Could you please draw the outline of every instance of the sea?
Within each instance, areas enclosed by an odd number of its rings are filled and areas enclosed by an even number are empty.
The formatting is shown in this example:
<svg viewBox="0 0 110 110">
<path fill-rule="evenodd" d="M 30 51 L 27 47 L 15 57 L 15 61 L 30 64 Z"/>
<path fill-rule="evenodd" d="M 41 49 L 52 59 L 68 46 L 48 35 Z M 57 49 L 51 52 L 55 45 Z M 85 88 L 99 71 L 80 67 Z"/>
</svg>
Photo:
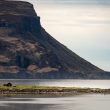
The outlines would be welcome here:
<svg viewBox="0 0 110 110">
<path fill-rule="evenodd" d="M 81 94 L 83 95 L 65 96 L 45 96 L 46 95 L 40 96 L 27 95 L 25 96 L 0 96 L 0 110 L 110 110 L 110 95 L 100 94 Z M 76 87 L 97 88 L 106 88 L 106 89 L 110 88 L 110 80 L 77 80 L 73 79 L 69 80 L 70 79 L 65 80 L 61 79 L 24 79 L 1 79 L 0 81 L 0 85 L 10 82 L 11 83 L 15 86 L 18 85 L 23 85 L 40 86 L 50 86 L 67 87 Z"/>
</svg>

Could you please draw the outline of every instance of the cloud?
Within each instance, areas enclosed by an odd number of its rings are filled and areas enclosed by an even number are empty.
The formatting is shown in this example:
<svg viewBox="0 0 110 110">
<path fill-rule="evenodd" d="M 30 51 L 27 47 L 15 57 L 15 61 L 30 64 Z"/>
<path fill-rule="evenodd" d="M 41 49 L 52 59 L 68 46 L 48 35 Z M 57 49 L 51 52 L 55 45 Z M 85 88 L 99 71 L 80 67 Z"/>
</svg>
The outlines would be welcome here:
<svg viewBox="0 0 110 110">
<path fill-rule="evenodd" d="M 62 5 L 60 4 L 65 5 L 65 4 L 68 5 L 90 5 L 88 4 L 95 5 L 110 5 L 110 0 L 37 0 L 38 3 L 43 4 L 58 4 Z"/>
<path fill-rule="evenodd" d="M 110 68 L 108 68 L 108 65 L 110 65 L 110 62 L 108 62 L 110 54 L 110 11 L 110 7 L 96 6 L 84 6 L 64 7 L 66 6 L 59 7 L 55 8 L 57 7 L 52 6 L 52 8 L 47 6 L 43 7 L 42 6 L 39 8 L 36 7 L 39 13 L 38 13 L 41 17 L 42 24 L 45 29 L 53 36 L 62 43 L 66 45 L 69 48 L 84 58 L 98 66 L 101 67 L 106 70 L 110 70 Z M 105 63 L 102 62 L 106 62 L 106 66 Z"/>
<path fill-rule="evenodd" d="M 110 5 L 110 0 L 20 0 L 22 1 L 26 1 L 36 4 L 36 3 L 41 4 L 45 4 L 43 5 L 49 4 L 47 5 L 51 4 L 50 5 L 52 4 L 57 5 L 55 4 L 60 5 Z"/>
<path fill-rule="evenodd" d="M 78 54 L 82 57 L 105 70 L 109 70 L 110 72 L 110 0 L 25 0 L 34 3 L 34 6 L 38 14 L 41 18 L 41 22 L 43 26 L 47 31 L 48 32 L 59 41 Z"/>
</svg>

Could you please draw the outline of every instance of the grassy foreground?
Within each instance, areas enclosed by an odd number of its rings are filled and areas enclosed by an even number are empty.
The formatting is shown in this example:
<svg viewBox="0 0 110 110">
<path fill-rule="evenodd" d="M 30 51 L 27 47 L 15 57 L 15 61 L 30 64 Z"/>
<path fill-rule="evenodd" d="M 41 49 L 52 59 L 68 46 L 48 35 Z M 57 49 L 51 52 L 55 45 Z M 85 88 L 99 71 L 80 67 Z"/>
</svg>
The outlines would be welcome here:
<svg viewBox="0 0 110 110">
<path fill-rule="evenodd" d="M 41 87 L 37 86 L 14 86 L 10 87 L 4 86 L 0 86 L 0 95 L 17 95 L 24 94 L 22 95 L 28 94 L 26 95 L 31 94 L 35 95 L 42 94 L 58 94 L 56 95 L 63 94 L 69 94 L 73 95 L 80 94 L 84 94 L 88 93 L 90 94 L 95 93 L 110 94 L 110 89 L 106 89 L 90 88 L 86 88 L 70 87 L 47 87 L 39 86 Z"/>
</svg>

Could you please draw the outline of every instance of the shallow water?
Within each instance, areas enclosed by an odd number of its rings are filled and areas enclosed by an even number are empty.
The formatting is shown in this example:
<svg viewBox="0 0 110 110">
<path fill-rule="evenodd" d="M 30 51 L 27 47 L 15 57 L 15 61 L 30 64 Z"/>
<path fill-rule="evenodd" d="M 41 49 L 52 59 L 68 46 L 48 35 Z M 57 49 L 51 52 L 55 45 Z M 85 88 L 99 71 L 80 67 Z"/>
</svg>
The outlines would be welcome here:
<svg viewBox="0 0 110 110">
<path fill-rule="evenodd" d="M 68 87 L 82 87 L 97 88 L 110 88 L 110 80 L 82 80 L 68 79 L 70 80 L 66 79 L 68 80 L 64 79 L 65 80 L 61 79 L 1 79 L 0 81 L 0 85 L 4 85 L 2 84 L 10 82 L 14 85 L 25 85 L 40 86 L 56 86 L 63 87 L 61 86 Z"/>
<path fill-rule="evenodd" d="M 110 95 L 78 95 L 80 96 L 64 97 L 44 97 L 40 98 L 36 97 L 32 98 L 34 97 L 21 97 L 23 98 L 17 97 L 1 97 L 0 100 L 0 110 L 110 110 Z"/>
</svg>

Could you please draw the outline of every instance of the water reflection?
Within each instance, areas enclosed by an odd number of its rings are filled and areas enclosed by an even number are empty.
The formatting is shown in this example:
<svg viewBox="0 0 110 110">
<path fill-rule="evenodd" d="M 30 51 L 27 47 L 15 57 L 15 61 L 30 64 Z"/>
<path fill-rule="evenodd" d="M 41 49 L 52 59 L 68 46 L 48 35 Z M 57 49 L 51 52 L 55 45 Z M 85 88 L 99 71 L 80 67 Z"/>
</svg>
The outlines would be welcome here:
<svg viewBox="0 0 110 110">
<path fill-rule="evenodd" d="M 109 110 L 110 108 L 110 95 L 78 95 L 80 96 L 66 97 L 56 97 L 58 98 L 53 97 L 43 98 L 44 97 L 40 98 L 30 98 L 26 97 L 22 98 L 16 97 L 18 98 L 14 97 L 7 97 L 3 98 L 5 97 L 0 98 L 0 110 Z"/>
</svg>

